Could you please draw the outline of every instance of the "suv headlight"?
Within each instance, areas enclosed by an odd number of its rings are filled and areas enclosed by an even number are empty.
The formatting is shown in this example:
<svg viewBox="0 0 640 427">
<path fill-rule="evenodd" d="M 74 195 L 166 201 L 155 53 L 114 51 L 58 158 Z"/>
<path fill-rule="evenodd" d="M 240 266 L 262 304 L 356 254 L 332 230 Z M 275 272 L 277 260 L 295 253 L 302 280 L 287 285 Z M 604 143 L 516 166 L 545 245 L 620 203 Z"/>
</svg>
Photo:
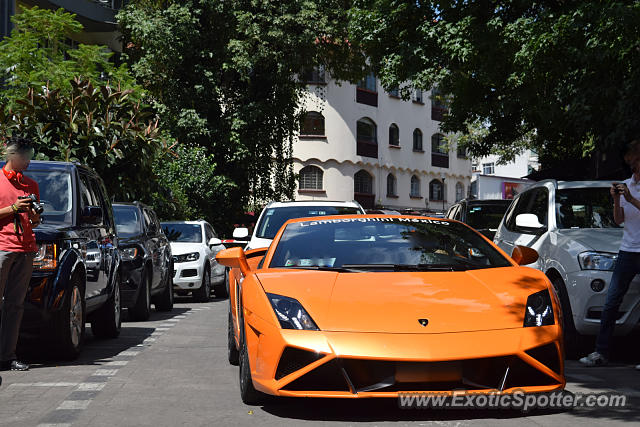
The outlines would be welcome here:
<svg viewBox="0 0 640 427">
<path fill-rule="evenodd" d="M 314 321 L 298 301 L 292 298 L 268 293 L 267 296 L 272 306 L 282 328 L 285 329 L 310 330 L 319 330 Z"/>
<path fill-rule="evenodd" d="M 174 255 L 173 257 L 173 261 L 174 263 L 178 263 L 194 261 L 198 260 L 200 258 L 200 254 L 197 252 L 193 252 L 195 253 L 191 253 L 179 255 Z"/>
<path fill-rule="evenodd" d="M 604 252 L 583 252 L 578 255 L 578 259 L 581 269 L 586 270 L 594 270 L 613 271 L 617 258 L 617 254 Z"/>
<path fill-rule="evenodd" d="M 528 297 L 525 310 L 524 327 L 534 327 L 539 326 L 552 325 L 555 323 L 554 318 L 553 307 L 551 301 L 550 295 L 548 290 L 544 290 L 533 294 Z"/>
<path fill-rule="evenodd" d="M 133 260 L 137 257 L 138 253 L 138 248 L 134 247 L 128 247 L 130 248 L 125 248 L 121 250 L 121 257 L 123 261 L 129 261 Z"/>
<path fill-rule="evenodd" d="M 33 266 L 34 270 L 55 270 L 57 267 L 57 244 L 48 243 L 46 244 L 38 244 L 38 250 L 33 260 Z"/>
</svg>

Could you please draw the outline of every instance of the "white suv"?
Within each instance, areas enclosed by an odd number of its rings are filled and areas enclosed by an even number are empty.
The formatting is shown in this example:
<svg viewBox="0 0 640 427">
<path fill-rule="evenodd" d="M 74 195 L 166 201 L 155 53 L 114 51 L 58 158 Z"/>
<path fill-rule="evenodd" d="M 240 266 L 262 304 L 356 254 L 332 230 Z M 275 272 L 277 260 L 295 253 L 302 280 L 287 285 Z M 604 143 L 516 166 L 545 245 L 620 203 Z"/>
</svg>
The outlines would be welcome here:
<svg viewBox="0 0 640 427">
<path fill-rule="evenodd" d="M 271 202 L 264 208 L 260 216 L 254 229 L 253 234 L 245 250 L 268 247 L 283 224 L 290 219 L 307 217 L 337 215 L 365 214 L 365 212 L 358 202 L 354 201 L 350 202 L 342 201 L 290 201 L 286 202 Z M 233 235 L 235 239 L 240 240 L 248 237 L 248 230 L 245 228 L 235 229 Z"/>
<path fill-rule="evenodd" d="M 547 180 L 535 184 L 516 197 L 504 215 L 493 242 L 510 255 L 515 245 L 529 246 L 539 253 L 539 260 L 531 266 L 545 272 L 555 287 L 562 304 L 564 322 L 565 340 L 570 354 L 578 350 L 579 335 L 596 335 L 599 329 L 600 319 L 623 231 L 613 220 L 613 202 L 609 192 L 611 181 L 585 181 L 567 182 Z M 615 330 L 617 335 L 627 334 L 637 327 L 640 317 L 640 278 L 636 277 L 622 303 Z"/>
<path fill-rule="evenodd" d="M 214 291 L 217 297 L 226 297 L 226 268 L 218 263 L 215 258 L 216 254 L 226 248 L 217 236 L 212 226 L 205 221 L 177 221 L 175 222 L 162 222 L 162 227 L 170 242 L 173 258 L 174 270 L 173 275 L 174 291 L 179 294 L 187 294 L 190 290 L 195 300 L 205 302 L 209 300 L 211 292 L 211 284 L 214 283 Z"/>
</svg>

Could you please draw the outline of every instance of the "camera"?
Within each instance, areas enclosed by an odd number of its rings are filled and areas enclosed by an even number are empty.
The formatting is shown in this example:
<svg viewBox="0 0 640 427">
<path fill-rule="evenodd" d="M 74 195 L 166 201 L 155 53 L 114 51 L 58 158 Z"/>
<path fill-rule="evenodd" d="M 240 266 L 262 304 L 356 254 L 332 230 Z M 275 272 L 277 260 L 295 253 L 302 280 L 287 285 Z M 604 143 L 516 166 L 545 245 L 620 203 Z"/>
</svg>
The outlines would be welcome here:
<svg viewBox="0 0 640 427">
<path fill-rule="evenodd" d="M 618 194 L 623 194 L 624 192 L 624 187 L 626 187 L 626 184 L 624 183 L 613 183 L 613 185 L 615 188 L 615 192 Z"/>
<path fill-rule="evenodd" d="M 38 198 L 35 194 L 31 194 L 27 196 L 19 196 L 19 199 L 28 199 L 30 200 L 31 208 L 39 215 L 43 213 L 44 209 L 44 207 L 38 202 Z"/>
</svg>

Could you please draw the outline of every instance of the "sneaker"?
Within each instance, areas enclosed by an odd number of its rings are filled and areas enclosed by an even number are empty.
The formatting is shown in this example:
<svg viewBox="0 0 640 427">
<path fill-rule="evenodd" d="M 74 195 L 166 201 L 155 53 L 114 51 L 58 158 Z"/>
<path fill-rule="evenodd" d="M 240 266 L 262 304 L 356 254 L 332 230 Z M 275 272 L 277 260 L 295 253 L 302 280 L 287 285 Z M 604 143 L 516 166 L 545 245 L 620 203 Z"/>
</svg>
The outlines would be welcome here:
<svg viewBox="0 0 640 427">
<path fill-rule="evenodd" d="M 586 366 L 590 367 L 599 366 L 603 366 L 607 364 L 608 360 L 601 354 L 596 351 L 583 358 L 579 359 L 579 362 Z"/>
</svg>

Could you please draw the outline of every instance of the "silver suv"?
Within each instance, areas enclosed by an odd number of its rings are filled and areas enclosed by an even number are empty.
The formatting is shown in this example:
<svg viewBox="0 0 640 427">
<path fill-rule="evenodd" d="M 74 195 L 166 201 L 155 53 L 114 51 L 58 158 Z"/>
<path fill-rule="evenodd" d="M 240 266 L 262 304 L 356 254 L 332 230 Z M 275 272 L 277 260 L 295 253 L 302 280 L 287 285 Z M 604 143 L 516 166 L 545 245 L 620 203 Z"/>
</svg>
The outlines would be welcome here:
<svg viewBox="0 0 640 427">
<path fill-rule="evenodd" d="M 548 180 L 536 183 L 514 199 L 502 220 L 493 242 L 510 255 L 515 245 L 521 245 L 533 248 L 539 253 L 539 260 L 530 266 L 545 272 L 555 287 L 562 304 L 564 322 L 565 338 L 568 354 L 579 350 L 580 335 L 596 335 L 599 329 L 600 319 L 623 231 L 613 220 L 613 202 L 609 192 L 611 181 L 583 181 L 567 182 Z M 626 335 L 638 326 L 640 315 L 640 277 L 635 277 L 621 305 L 616 327 L 616 335 Z"/>
</svg>

